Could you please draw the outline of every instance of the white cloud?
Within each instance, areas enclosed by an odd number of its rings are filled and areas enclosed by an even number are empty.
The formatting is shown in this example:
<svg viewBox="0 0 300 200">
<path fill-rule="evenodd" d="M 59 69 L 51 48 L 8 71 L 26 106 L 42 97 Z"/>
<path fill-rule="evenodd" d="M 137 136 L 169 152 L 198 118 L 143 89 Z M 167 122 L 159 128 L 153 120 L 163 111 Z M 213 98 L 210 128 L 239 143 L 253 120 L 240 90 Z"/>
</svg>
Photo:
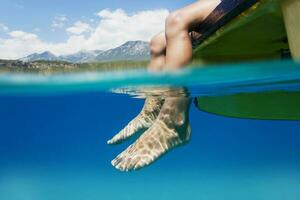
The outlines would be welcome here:
<svg viewBox="0 0 300 200">
<path fill-rule="evenodd" d="M 67 16 L 63 15 L 58 15 L 57 17 L 56 15 L 52 22 L 51 27 L 55 29 L 58 28 L 63 28 L 65 24 L 68 20 Z"/>
<path fill-rule="evenodd" d="M 72 53 L 76 52 L 82 49 L 82 45 L 85 41 L 84 36 L 71 36 L 66 42 L 60 43 L 50 43 L 42 41 L 36 34 L 29 33 L 22 31 L 13 31 L 9 33 L 10 38 L 6 39 L 0 39 L 0 58 L 7 59 L 18 59 L 33 53 L 40 53 L 44 51 L 50 51 L 55 54 L 60 55 Z"/>
<path fill-rule="evenodd" d="M 36 35 L 31 33 L 27 33 L 23 31 L 13 31 L 9 33 L 10 36 L 15 39 L 20 40 L 27 41 L 31 40 L 35 40 L 39 37 Z"/>
<path fill-rule="evenodd" d="M 74 53 L 83 50 L 104 50 L 118 46 L 130 40 L 140 40 L 149 41 L 153 35 L 164 29 L 164 21 L 169 12 L 166 9 L 142 11 L 131 14 L 126 13 L 123 9 L 118 9 L 113 11 L 106 9 L 101 11 L 97 14 L 99 22 L 95 23 L 95 27 L 91 27 L 91 25 L 75 23 L 73 27 L 68 28 L 67 31 L 71 34 L 66 41 L 59 43 L 52 43 L 43 41 L 35 34 L 22 31 L 13 31 L 8 34 L 8 39 L 0 38 L 0 58 L 11 59 L 20 58 L 36 52 L 50 51 L 57 55 L 62 55 Z M 56 27 L 62 26 L 57 22 L 59 21 L 64 23 L 68 20 L 65 16 L 61 16 L 60 20 L 56 21 Z M 85 32 L 89 29 L 90 33 L 87 37 L 81 34 Z"/>
<path fill-rule="evenodd" d="M 9 33 L 10 38 L 6 39 L 0 39 L 0 50 L 1 58 L 9 59 L 13 59 L 21 57 L 25 54 L 27 53 L 31 53 L 38 50 L 40 47 L 40 42 L 37 35 L 20 31 L 14 31 Z"/>
<path fill-rule="evenodd" d="M 1 31 L 5 32 L 9 30 L 9 28 L 4 24 L 0 23 L 0 31 Z"/>
<path fill-rule="evenodd" d="M 72 34 L 80 35 L 80 34 L 91 31 L 91 26 L 89 24 L 79 21 L 77 21 L 73 26 L 66 29 L 66 31 Z"/>
<path fill-rule="evenodd" d="M 149 41 L 153 35 L 165 29 L 165 19 L 169 12 L 169 11 L 164 9 L 158 10 L 141 11 L 131 14 L 126 13 L 123 9 L 119 9 L 112 11 L 106 9 L 101 11 L 97 14 L 100 20 L 97 26 L 88 39 L 87 38 L 86 47 L 88 49 L 103 49 L 103 50 L 120 45 L 125 42 L 131 40 L 142 40 Z"/>
</svg>

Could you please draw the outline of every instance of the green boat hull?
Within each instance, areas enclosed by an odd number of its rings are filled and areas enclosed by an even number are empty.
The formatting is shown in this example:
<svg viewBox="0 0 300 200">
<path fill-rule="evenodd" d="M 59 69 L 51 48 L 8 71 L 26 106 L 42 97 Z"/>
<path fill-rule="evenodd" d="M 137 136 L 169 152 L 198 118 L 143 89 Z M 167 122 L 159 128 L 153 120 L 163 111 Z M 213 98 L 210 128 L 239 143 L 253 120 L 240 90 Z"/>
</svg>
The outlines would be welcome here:
<svg viewBox="0 0 300 200">
<path fill-rule="evenodd" d="M 293 92 L 277 91 L 275 92 L 253 93 L 248 93 L 232 95 L 225 96 L 209 97 L 205 97 L 197 98 L 196 102 L 199 108 L 203 111 L 215 114 L 229 117 L 240 118 L 256 119 L 273 120 L 300 120 L 300 92 Z"/>
<path fill-rule="evenodd" d="M 295 23 L 291 25 L 284 18 L 282 6 L 283 1 L 277 0 L 262 0 L 257 3 L 221 28 L 207 39 L 194 50 L 194 59 L 204 64 L 211 63 L 238 62 L 245 62 L 257 60 L 276 59 L 282 59 L 285 51 L 290 49 L 289 43 L 294 41 L 288 41 L 287 26 L 295 32 Z M 229 117 L 254 119 L 275 120 L 300 120 L 300 92 L 273 91 L 275 92 L 246 93 L 222 96 L 204 97 L 196 98 L 196 105 L 201 111 Z M 293 51 L 294 58 L 297 59 L 297 51 Z M 295 3 L 299 6 L 299 3 L 293 0 L 287 0 Z"/>
<path fill-rule="evenodd" d="M 249 9 L 242 13 L 237 17 L 229 22 L 224 26 L 219 29 L 212 35 L 203 42 L 194 50 L 193 57 L 195 61 L 206 64 L 209 63 L 239 62 L 255 60 L 280 59 L 282 54 L 282 50 L 289 48 L 285 26 L 281 10 L 280 1 L 276 0 L 264 0 L 257 3 Z"/>
</svg>

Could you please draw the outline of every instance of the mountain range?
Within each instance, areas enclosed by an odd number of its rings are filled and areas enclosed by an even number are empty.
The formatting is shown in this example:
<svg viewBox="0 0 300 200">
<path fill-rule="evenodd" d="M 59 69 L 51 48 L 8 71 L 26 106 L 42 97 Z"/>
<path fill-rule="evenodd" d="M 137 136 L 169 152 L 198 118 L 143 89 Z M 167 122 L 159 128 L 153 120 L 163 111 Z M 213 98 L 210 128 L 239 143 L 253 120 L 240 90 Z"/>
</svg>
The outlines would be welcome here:
<svg viewBox="0 0 300 200">
<path fill-rule="evenodd" d="M 150 58 L 149 42 L 141 41 L 129 41 L 118 47 L 104 51 L 100 50 L 86 51 L 81 51 L 74 54 L 60 56 L 56 56 L 56 55 L 48 51 L 41 53 L 35 53 L 27 56 L 18 60 L 25 62 L 30 62 L 42 60 L 45 61 L 65 61 L 73 63 L 97 62 L 113 61 L 126 60 L 145 60 Z"/>
</svg>

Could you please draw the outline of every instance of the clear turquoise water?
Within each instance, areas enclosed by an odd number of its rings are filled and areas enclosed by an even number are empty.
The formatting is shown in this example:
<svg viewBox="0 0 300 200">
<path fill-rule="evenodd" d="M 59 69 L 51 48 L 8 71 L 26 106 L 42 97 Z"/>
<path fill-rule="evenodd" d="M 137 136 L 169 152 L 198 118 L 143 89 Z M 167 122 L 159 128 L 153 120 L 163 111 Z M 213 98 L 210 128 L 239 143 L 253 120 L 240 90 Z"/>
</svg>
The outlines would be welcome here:
<svg viewBox="0 0 300 200">
<path fill-rule="evenodd" d="M 242 199 L 275 200 L 300 200 L 300 121 L 251 120 L 229 118 L 201 112 L 192 105 L 191 109 L 192 139 L 187 145 L 174 150 L 149 167 L 136 172 L 125 173 L 117 171 L 110 165 L 110 161 L 129 145 L 132 140 L 118 146 L 107 146 L 106 141 L 123 127 L 139 112 L 143 103 L 142 99 L 132 98 L 128 95 L 107 92 L 122 87 L 128 93 L 139 96 L 144 95 L 144 86 L 185 86 L 192 96 L 213 95 L 232 93 L 279 90 L 300 91 L 300 64 L 289 62 L 267 62 L 263 63 L 242 64 L 196 69 L 190 69 L 180 73 L 155 75 L 140 71 L 105 73 L 88 73 L 47 76 L 43 75 L 28 75 L 0 74 L 0 200 L 57 200 L 142 199 L 193 199 L 216 200 L 223 199 L 238 200 Z"/>
</svg>

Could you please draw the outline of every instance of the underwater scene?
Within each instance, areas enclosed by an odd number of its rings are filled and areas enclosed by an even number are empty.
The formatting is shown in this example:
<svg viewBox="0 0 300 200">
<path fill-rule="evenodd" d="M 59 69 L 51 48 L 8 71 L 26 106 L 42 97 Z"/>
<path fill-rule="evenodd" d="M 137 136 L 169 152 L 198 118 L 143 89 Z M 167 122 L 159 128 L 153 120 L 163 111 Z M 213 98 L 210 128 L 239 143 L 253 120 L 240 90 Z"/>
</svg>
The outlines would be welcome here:
<svg viewBox="0 0 300 200">
<path fill-rule="evenodd" d="M 68 199 L 77 200 L 111 200 L 160 199 L 164 200 L 189 199 L 218 200 L 222 199 L 269 200 L 298 200 L 300 196 L 300 114 L 300 108 L 296 106 L 299 101 L 300 83 L 300 64 L 289 61 L 274 61 L 243 64 L 232 64 L 202 68 L 192 68 L 177 72 L 153 74 L 141 69 L 112 72 L 94 72 L 62 73 L 49 75 L 32 73 L 20 74 L 5 72 L 0 75 L 0 200 L 64 200 Z M 152 142 L 136 146 L 137 151 L 145 145 L 149 147 L 145 152 L 155 150 L 152 158 L 136 158 L 133 151 L 127 151 L 121 160 L 117 156 L 140 137 L 149 132 L 146 125 L 122 144 L 108 145 L 107 141 L 111 139 L 141 112 L 146 98 L 162 99 L 166 102 L 175 99 L 179 101 L 184 99 L 190 107 L 183 116 L 190 121 L 191 133 L 185 138 L 174 138 L 163 147 L 163 142 L 156 148 L 155 137 Z M 163 134 L 171 127 L 167 127 L 155 131 Z M 163 148 L 165 152 L 159 153 L 158 148 Z M 129 164 L 135 160 L 134 166 Z"/>
<path fill-rule="evenodd" d="M 300 200 L 300 12 L 300 0 L 171 0 L 157 1 L 137 0 L 83 1 L 53 0 L 49 1 L 33 0 L 1 0 L 0 5 L 0 200 L 209 200 Z"/>
</svg>

